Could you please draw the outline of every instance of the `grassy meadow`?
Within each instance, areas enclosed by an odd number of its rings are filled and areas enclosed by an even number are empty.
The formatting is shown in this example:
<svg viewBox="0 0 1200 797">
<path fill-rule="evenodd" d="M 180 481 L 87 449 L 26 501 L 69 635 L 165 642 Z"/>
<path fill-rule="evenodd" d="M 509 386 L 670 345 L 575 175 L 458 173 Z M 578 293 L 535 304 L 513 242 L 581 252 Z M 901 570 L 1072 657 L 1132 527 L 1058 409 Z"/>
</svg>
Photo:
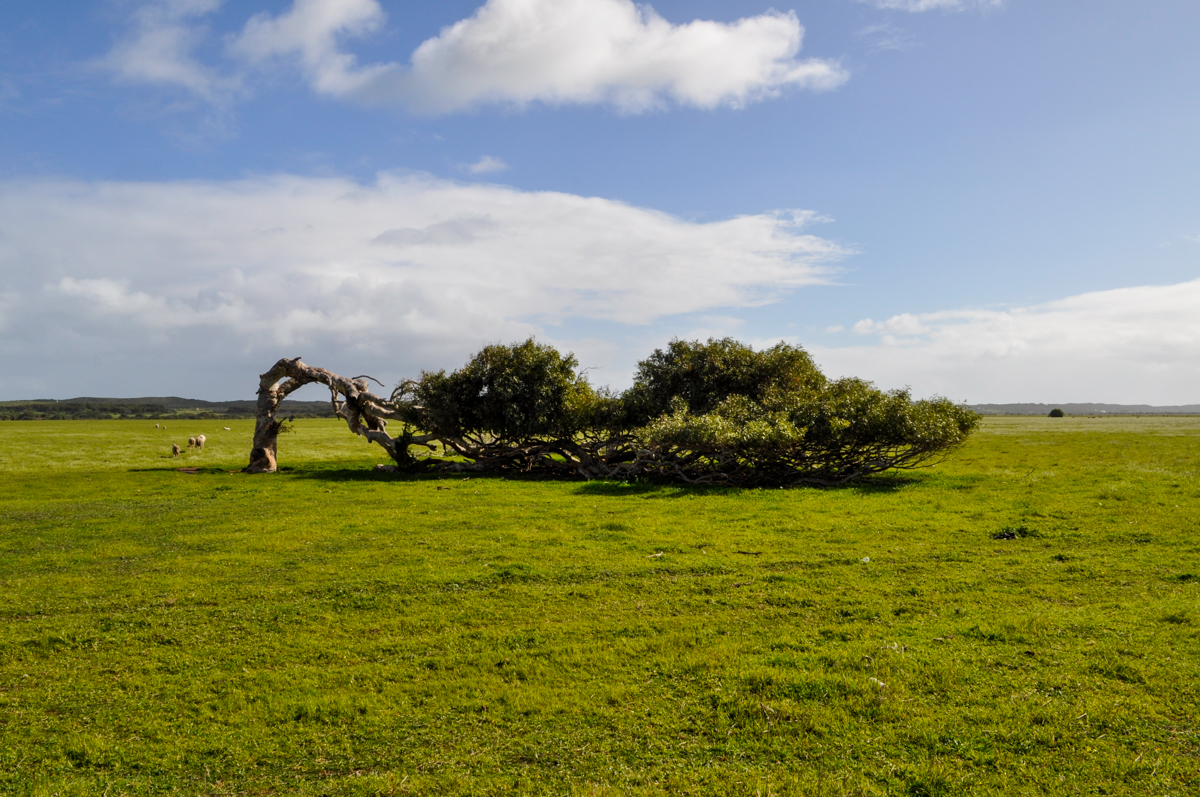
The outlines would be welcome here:
<svg viewBox="0 0 1200 797">
<path fill-rule="evenodd" d="M 84 421 L 0 422 L 0 793 L 22 795 L 446 794 L 715 795 L 1198 794 L 1200 781 L 1200 418 L 991 418 L 949 462 L 896 479 L 844 489 L 735 490 L 635 484 L 408 477 L 372 472 L 382 455 L 332 420 L 301 420 L 280 441 L 281 474 L 243 476 L 253 422 Z M 202 431 L 208 448 L 171 459 L 168 446 Z"/>
</svg>

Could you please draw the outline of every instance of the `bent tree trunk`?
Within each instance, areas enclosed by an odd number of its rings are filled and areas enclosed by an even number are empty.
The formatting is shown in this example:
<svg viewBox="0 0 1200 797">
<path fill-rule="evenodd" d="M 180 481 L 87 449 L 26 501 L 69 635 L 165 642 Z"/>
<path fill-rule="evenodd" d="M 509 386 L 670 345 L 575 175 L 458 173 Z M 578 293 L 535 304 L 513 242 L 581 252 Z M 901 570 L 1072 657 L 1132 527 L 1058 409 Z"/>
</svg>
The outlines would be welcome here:
<svg viewBox="0 0 1200 797">
<path fill-rule="evenodd" d="M 277 439 L 284 422 L 276 417 L 280 403 L 290 394 L 304 385 L 315 383 L 325 384 L 330 390 L 332 406 L 336 415 L 345 420 L 351 431 L 383 447 L 398 465 L 408 465 L 413 461 L 408 452 L 409 443 L 417 442 L 407 430 L 395 439 L 386 432 L 387 421 L 384 416 L 394 415 L 390 402 L 369 392 L 368 376 L 346 378 L 324 369 L 306 365 L 298 358 L 281 359 L 269 370 L 260 376 L 255 430 L 249 463 L 244 473 L 271 473 L 277 470 Z"/>
</svg>

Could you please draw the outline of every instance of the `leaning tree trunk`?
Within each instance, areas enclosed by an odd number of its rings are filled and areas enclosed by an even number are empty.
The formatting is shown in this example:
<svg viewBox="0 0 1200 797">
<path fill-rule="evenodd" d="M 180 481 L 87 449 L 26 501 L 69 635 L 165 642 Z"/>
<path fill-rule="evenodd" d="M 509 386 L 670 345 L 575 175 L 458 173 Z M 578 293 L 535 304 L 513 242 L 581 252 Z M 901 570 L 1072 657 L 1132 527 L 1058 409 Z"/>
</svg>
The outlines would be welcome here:
<svg viewBox="0 0 1200 797">
<path fill-rule="evenodd" d="M 386 417 L 396 413 L 392 403 L 369 392 L 368 377 L 344 378 L 325 369 L 308 366 L 298 357 L 293 359 L 281 359 L 268 371 L 261 375 L 258 392 L 256 425 L 249 464 L 244 470 L 249 473 L 271 473 L 277 470 L 277 440 L 283 421 L 276 417 L 279 406 L 285 397 L 306 384 L 321 383 L 329 387 L 334 413 L 346 421 L 351 431 L 383 447 L 397 464 L 407 466 L 414 462 L 407 449 L 410 443 L 423 444 L 427 438 L 414 438 L 407 430 L 395 439 L 386 432 Z"/>
</svg>

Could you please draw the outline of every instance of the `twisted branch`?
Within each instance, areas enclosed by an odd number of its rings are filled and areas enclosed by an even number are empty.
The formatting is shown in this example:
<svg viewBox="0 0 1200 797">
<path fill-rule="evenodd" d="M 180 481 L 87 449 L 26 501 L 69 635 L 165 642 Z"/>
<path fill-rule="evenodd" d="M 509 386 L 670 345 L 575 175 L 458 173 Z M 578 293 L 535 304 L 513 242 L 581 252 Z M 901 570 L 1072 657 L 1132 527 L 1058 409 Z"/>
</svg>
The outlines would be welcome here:
<svg viewBox="0 0 1200 797">
<path fill-rule="evenodd" d="M 396 409 L 392 402 L 370 392 L 367 380 L 378 381 L 366 375 L 350 378 L 342 377 L 326 369 L 309 366 L 298 358 L 281 359 L 259 378 L 256 425 L 249 464 L 244 470 L 250 473 L 268 473 L 277 471 L 277 438 L 283 422 L 276 417 L 278 407 L 285 397 L 306 384 L 322 383 L 329 388 L 333 409 L 336 415 L 346 421 L 350 431 L 380 445 L 400 465 L 408 466 L 413 461 L 407 450 L 410 443 L 425 444 L 429 438 L 415 438 L 407 427 L 399 437 L 393 437 L 387 433 L 387 416 L 395 415 Z"/>
</svg>

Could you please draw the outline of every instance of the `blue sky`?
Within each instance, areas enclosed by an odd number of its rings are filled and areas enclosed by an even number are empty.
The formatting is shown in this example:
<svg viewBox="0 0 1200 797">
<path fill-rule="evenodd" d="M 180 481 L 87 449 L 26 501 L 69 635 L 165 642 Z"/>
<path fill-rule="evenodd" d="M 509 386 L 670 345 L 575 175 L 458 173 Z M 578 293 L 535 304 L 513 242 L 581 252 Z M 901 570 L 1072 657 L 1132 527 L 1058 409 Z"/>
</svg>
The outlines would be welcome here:
<svg viewBox="0 0 1200 797">
<path fill-rule="evenodd" d="M 46 3 L 11 0 L 0 6 L 0 360 L 7 375 L 0 398 L 173 394 L 215 399 L 251 396 L 257 375 L 282 355 L 391 382 L 425 368 L 455 367 L 484 343 L 535 336 L 576 352 L 596 381 L 624 386 L 637 360 L 673 337 L 734 336 L 762 346 L 783 339 L 808 347 L 826 372 L 968 401 L 1200 402 L 1200 3 L 960 0 L 826 0 L 794 3 L 529 0 L 423 3 L 386 0 L 124 0 Z"/>
</svg>

